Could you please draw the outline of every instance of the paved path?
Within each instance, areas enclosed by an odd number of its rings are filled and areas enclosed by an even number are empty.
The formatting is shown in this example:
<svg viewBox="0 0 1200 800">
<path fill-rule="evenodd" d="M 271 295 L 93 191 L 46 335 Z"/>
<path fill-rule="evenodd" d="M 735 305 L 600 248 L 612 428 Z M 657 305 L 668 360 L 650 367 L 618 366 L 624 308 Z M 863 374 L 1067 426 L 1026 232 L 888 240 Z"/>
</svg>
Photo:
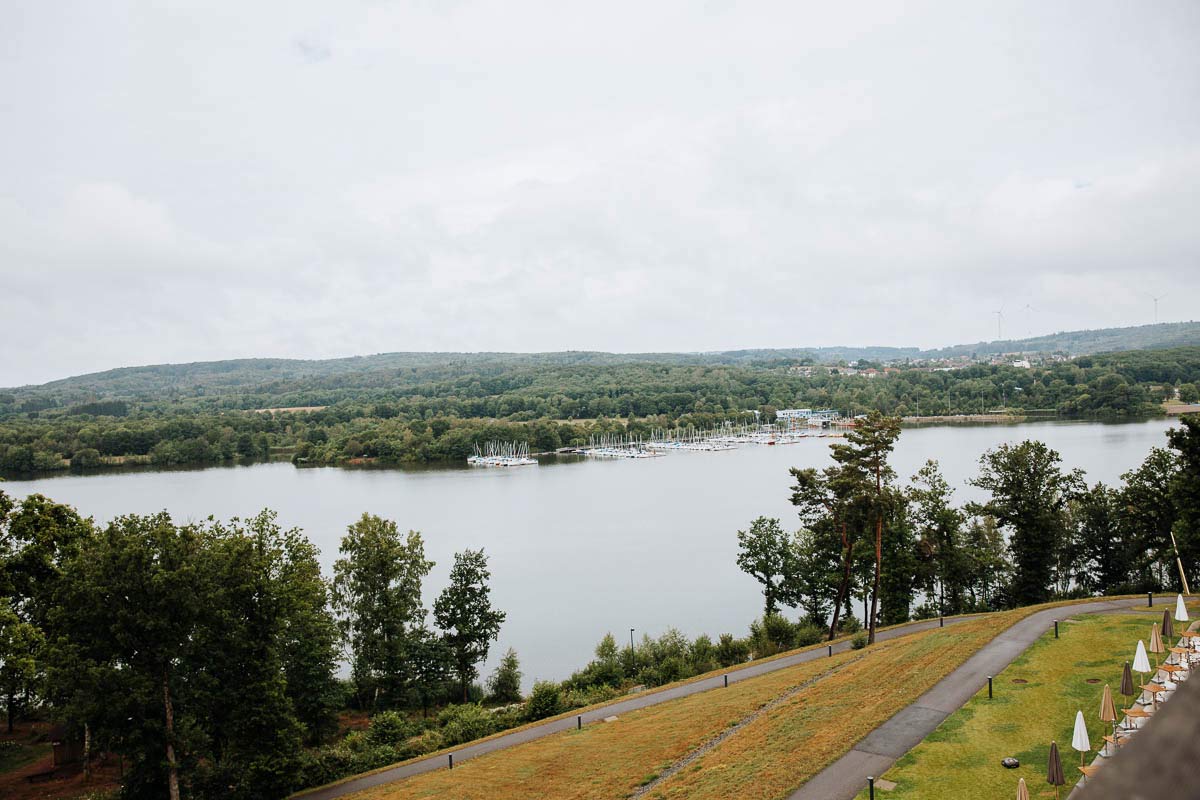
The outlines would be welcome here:
<svg viewBox="0 0 1200 800">
<path fill-rule="evenodd" d="M 902 756 L 919 743 L 945 719 L 964 704 L 987 683 L 987 677 L 997 675 L 1030 646 L 1053 625 L 1053 620 L 1088 613 L 1132 612 L 1137 600 L 1126 599 L 1099 601 L 1043 610 L 1025 618 L 998 636 L 918 699 L 870 733 L 843 756 L 808 781 L 790 796 L 788 800 L 850 800 L 867 787 L 867 776 L 880 776 Z M 1150 611 L 1161 616 L 1161 598 Z"/>
<path fill-rule="evenodd" d="M 307 800 L 330 800 L 361 790 L 397 781 L 412 776 L 448 767 L 447 755 L 443 754 L 430 757 L 326 787 L 299 793 L 295 797 Z M 583 722 L 588 723 L 724 686 L 724 676 L 718 676 L 663 690 L 644 693 L 582 713 Z M 465 746 L 453 753 L 455 765 L 472 758 L 574 728 L 578 723 L 573 717 L 551 721 L 475 744 Z M 827 646 L 769 661 L 755 662 L 727 672 L 730 684 L 829 656 Z M 937 618 L 898 626 L 877 632 L 877 640 L 882 641 L 940 626 Z M 843 652 L 851 647 L 848 639 L 831 645 L 833 652 Z M 949 626 L 972 617 L 947 618 L 944 623 Z M 1131 601 L 1125 599 L 1124 604 L 1127 609 Z"/>
<path fill-rule="evenodd" d="M 788 800 L 851 800 L 866 784 L 867 775 L 879 775 L 938 726 L 950 714 L 966 702 L 986 681 L 986 676 L 998 674 L 1052 625 L 1053 620 L 1084 613 L 1133 611 L 1138 601 L 1132 597 L 1049 609 L 1031 615 L 1007 629 L 911 705 L 902 710 L 858 743 L 852 750 L 811 779 Z M 447 755 L 440 754 L 325 787 L 298 793 L 292 797 L 306 800 L 327 800 L 447 767 Z M 641 694 L 581 713 L 584 724 L 724 686 L 724 675 L 663 690 Z M 576 727 L 575 716 L 540 724 L 453 751 L 455 764 Z M 750 664 L 727 673 L 730 684 L 829 656 L 826 646 L 778 659 Z M 940 626 L 938 618 L 901 625 L 877 632 L 877 640 L 882 641 Z M 848 639 L 832 645 L 833 653 L 850 649 Z M 972 617 L 958 617 L 944 620 L 947 627 Z M 1153 613 L 1161 615 L 1163 598 L 1157 598 Z"/>
</svg>

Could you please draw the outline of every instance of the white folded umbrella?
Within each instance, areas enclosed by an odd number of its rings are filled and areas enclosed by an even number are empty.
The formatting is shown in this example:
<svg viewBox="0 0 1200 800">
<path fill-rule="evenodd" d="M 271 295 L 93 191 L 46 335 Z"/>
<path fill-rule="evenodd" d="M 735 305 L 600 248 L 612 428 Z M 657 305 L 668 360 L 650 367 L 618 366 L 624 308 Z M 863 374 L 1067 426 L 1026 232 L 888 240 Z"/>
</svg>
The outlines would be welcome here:
<svg viewBox="0 0 1200 800">
<path fill-rule="evenodd" d="M 1143 641 L 1139 640 L 1136 651 L 1134 660 L 1132 666 L 1133 671 L 1140 673 L 1147 673 L 1151 671 L 1151 667 L 1148 658 L 1146 649 Z"/>
<path fill-rule="evenodd" d="M 1082 711 L 1077 711 L 1077 715 L 1075 720 L 1072 744 L 1073 748 L 1082 753 L 1091 751 L 1091 747 L 1086 725 Z"/>
<path fill-rule="evenodd" d="M 1189 620 L 1188 615 L 1182 594 L 1178 594 L 1177 597 L 1177 601 L 1174 619 L 1181 622 L 1185 622 Z"/>
</svg>

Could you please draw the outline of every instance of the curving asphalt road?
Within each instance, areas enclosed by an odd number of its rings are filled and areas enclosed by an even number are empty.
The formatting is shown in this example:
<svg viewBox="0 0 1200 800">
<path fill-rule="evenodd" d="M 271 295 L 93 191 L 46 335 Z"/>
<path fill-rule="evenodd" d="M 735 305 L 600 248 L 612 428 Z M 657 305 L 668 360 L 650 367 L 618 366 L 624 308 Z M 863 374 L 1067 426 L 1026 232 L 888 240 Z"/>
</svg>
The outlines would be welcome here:
<svg viewBox="0 0 1200 800">
<path fill-rule="evenodd" d="M 1058 619 L 1077 614 L 1131 611 L 1131 597 L 1114 600 L 1103 600 L 1043 610 L 1020 621 L 1002 633 L 911 704 L 858 742 L 851 750 L 790 795 L 789 800 L 851 800 L 866 784 L 867 775 L 881 775 L 900 757 L 930 734 L 941 722 L 973 696 L 991 675 L 996 675 L 1038 639 Z M 328 800 L 449 766 L 446 753 L 319 788 L 300 792 L 292 796 L 297 800 Z M 632 697 L 579 714 L 585 724 L 724 686 L 724 675 Z M 458 763 L 576 727 L 575 716 L 546 722 L 453 751 L 453 761 Z M 778 659 L 750 664 L 726 673 L 730 684 L 829 656 L 826 646 Z M 940 626 L 938 618 L 901 625 L 877 632 L 877 640 L 882 641 Z M 833 652 L 843 652 L 851 646 L 847 639 L 832 645 Z M 947 627 L 972 617 L 958 617 L 944 620 Z M 1162 606 L 1156 605 L 1153 612 L 1160 615 Z"/>
<path fill-rule="evenodd" d="M 1125 598 L 1120 600 L 1100 601 L 1043 610 L 1025 618 L 998 636 L 914 702 L 870 733 L 843 756 L 808 781 L 790 796 L 788 800 L 851 800 L 867 786 L 867 776 L 880 776 L 901 757 L 936 729 L 941 722 L 964 704 L 987 683 L 987 677 L 997 675 L 1051 627 L 1054 620 L 1085 613 L 1131 612 L 1131 599 Z M 1157 605 L 1151 611 L 1159 615 L 1163 606 Z"/>
<path fill-rule="evenodd" d="M 305 800 L 329 800 L 448 766 L 448 757 L 444 753 L 328 786 L 300 792 L 292 797 Z M 599 721 L 607 717 L 655 705 L 724 686 L 724 675 L 666 689 L 639 694 L 580 714 L 584 723 Z M 465 746 L 453 752 L 454 763 L 458 764 L 472 758 L 574 728 L 578 723 L 573 715 L 565 719 L 553 720 L 478 743 Z M 828 656 L 827 646 L 768 661 L 752 662 L 746 666 L 730 670 L 727 675 L 730 684 Z M 930 619 L 877 631 L 876 640 L 882 641 L 936 627 L 940 624 L 938 619 Z M 848 639 L 832 644 L 833 652 L 843 652 L 851 647 Z M 948 627 L 971 617 L 955 617 L 944 620 Z M 1130 600 L 1124 600 L 1127 608 Z"/>
</svg>

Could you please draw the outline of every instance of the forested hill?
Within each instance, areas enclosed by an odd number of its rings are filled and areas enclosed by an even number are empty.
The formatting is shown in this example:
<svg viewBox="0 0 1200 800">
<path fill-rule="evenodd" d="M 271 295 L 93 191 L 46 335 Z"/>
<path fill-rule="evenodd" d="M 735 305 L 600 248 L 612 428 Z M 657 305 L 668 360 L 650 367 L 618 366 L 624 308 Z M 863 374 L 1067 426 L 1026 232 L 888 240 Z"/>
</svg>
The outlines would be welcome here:
<svg viewBox="0 0 1200 800">
<path fill-rule="evenodd" d="M 277 359 L 246 359 L 119 368 L 50 382 L 39 386 L 0 389 L 0 406 L 8 399 L 13 407 L 32 401 L 27 407 L 61 407 L 100 400 L 177 401 L 186 398 L 247 394 L 262 399 L 312 390 L 334 390 L 343 397 L 346 390 L 397 389 L 413 382 L 455 381 L 469 375 L 485 381 L 500 375 L 545 370 L 627 365 L 698 366 L 784 366 L 799 363 L 834 364 L 862 359 L 884 363 L 1002 353 L 1060 353 L 1076 355 L 1200 344 L 1200 323 L 1188 322 L 1069 332 L 1027 339 L 972 343 L 931 350 L 908 347 L 833 347 L 741 350 L 703 353 L 646 353 L 626 354 L 580 351 L 523 354 L 505 353 L 402 352 L 323 360 Z"/>
<path fill-rule="evenodd" d="M 1074 331 L 1018 340 L 1002 340 L 960 345 L 920 352 L 920 358 L 948 358 L 958 356 L 981 355 L 1016 352 L 1029 353 L 1062 353 L 1077 355 L 1133 350 L 1200 345 L 1200 322 L 1176 322 L 1132 327 Z"/>
</svg>

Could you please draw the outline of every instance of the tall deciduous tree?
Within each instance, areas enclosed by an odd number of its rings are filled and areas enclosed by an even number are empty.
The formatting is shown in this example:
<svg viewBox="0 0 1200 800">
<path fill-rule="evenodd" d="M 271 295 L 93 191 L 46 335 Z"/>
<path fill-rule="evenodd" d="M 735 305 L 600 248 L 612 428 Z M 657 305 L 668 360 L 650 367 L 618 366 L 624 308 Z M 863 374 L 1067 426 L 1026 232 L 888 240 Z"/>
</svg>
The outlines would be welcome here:
<svg viewBox="0 0 1200 800">
<path fill-rule="evenodd" d="M 1009 545 L 1014 560 L 1013 598 L 1017 604 L 1025 605 L 1043 602 L 1048 598 L 1060 548 L 1065 538 L 1066 522 L 1064 516 L 1065 505 L 1084 487 L 1081 470 L 1066 473 L 1060 468 L 1061 456 L 1042 442 L 1028 440 L 1016 445 L 1004 444 L 985 453 L 980 460 L 980 473 L 971 483 L 991 493 L 991 500 L 970 506 L 977 513 L 993 516 L 999 524 L 1011 530 Z"/>
<path fill-rule="evenodd" d="M 1098 482 L 1094 487 L 1080 494 L 1070 505 L 1071 516 L 1079 566 L 1075 579 L 1079 586 L 1092 593 L 1107 594 L 1119 594 L 1128 590 L 1132 562 L 1129 542 L 1121 528 L 1121 518 L 1119 506 L 1119 493 Z"/>
<path fill-rule="evenodd" d="M 190 526 L 177 528 L 165 513 L 147 517 L 127 516 L 116 518 L 98 537 L 95 543 L 72 562 L 62 597 L 70 613 L 55 621 L 54 627 L 68 637 L 77 656 L 102 671 L 94 686 L 106 692 L 111 710 L 137 720 L 137 726 L 127 726 L 125 750 L 133 756 L 133 768 L 125 783 L 134 796 L 159 792 L 179 800 L 181 757 L 187 754 L 196 731 L 189 725 L 177 726 L 176 702 L 187 689 L 185 666 L 201 619 L 215 610 L 206 606 L 199 558 L 202 532 Z"/>
<path fill-rule="evenodd" d="M 1178 516 L 1176 482 L 1181 470 L 1178 454 L 1166 448 L 1153 448 L 1138 468 L 1122 475 L 1123 484 L 1118 498 L 1121 527 L 1127 537 L 1139 590 L 1161 588 L 1171 561 L 1171 530 Z"/>
<path fill-rule="evenodd" d="M 971 521 L 966 530 L 963 547 L 967 573 L 966 589 L 970 599 L 970 607 L 974 610 L 992 610 L 1005 606 L 1006 588 L 1011 573 L 1007 546 L 994 518 L 985 516 Z"/>
<path fill-rule="evenodd" d="M 1190 589 L 1200 582 L 1200 415 L 1186 415 L 1180 419 L 1181 426 L 1168 431 L 1169 446 L 1178 453 L 1179 471 L 1173 481 L 1172 494 L 1179 516 L 1172 526 L 1173 546 L 1178 558 L 1177 568 L 1183 570 L 1187 577 Z"/>
<path fill-rule="evenodd" d="M 781 526 L 778 519 L 759 517 L 752 522 L 748 531 L 737 531 L 738 548 L 737 563 L 740 569 L 753 577 L 762 585 L 766 616 L 778 613 L 779 605 L 794 606 L 798 601 L 795 583 L 798 563 L 791 539 Z"/>
<path fill-rule="evenodd" d="M 463 701 L 467 701 L 470 682 L 477 676 L 477 664 L 487 657 L 490 643 L 496 639 L 507 614 L 492 607 L 488 582 L 490 575 L 484 550 L 467 550 L 457 554 L 450 575 L 450 582 L 435 601 L 433 610 L 436 623 L 445 633 L 445 639 L 453 653 L 454 667 L 459 680 Z"/>
<path fill-rule="evenodd" d="M 341 558 L 334 564 L 333 600 L 343 635 L 350 648 L 352 673 L 361 701 L 374 709 L 382 692 L 391 703 L 399 702 L 406 692 L 408 675 L 406 656 L 412 636 L 424 626 L 426 611 L 422 604 L 421 583 L 435 564 L 425 558 L 423 540 L 417 531 L 401 536 L 394 522 L 365 513 L 348 531 L 341 543 Z"/>
<path fill-rule="evenodd" d="M 0 605 L 0 692 L 4 696 L 6 707 L 7 731 L 12 734 L 14 727 L 14 718 L 20 693 L 27 691 L 38 675 L 38 659 L 43 643 L 43 631 L 30 623 L 24 622 L 8 607 Z"/>
<path fill-rule="evenodd" d="M 937 461 L 929 460 L 912 479 L 913 485 L 908 494 L 912 502 L 912 516 L 919 542 L 919 551 L 927 561 L 929 566 L 924 575 L 925 590 L 937 599 L 940 614 L 960 614 L 963 610 L 963 594 L 966 582 L 966 567 L 962 545 L 963 513 L 951 504 L 953 490 L 941 473 Z"/>
</svg>

